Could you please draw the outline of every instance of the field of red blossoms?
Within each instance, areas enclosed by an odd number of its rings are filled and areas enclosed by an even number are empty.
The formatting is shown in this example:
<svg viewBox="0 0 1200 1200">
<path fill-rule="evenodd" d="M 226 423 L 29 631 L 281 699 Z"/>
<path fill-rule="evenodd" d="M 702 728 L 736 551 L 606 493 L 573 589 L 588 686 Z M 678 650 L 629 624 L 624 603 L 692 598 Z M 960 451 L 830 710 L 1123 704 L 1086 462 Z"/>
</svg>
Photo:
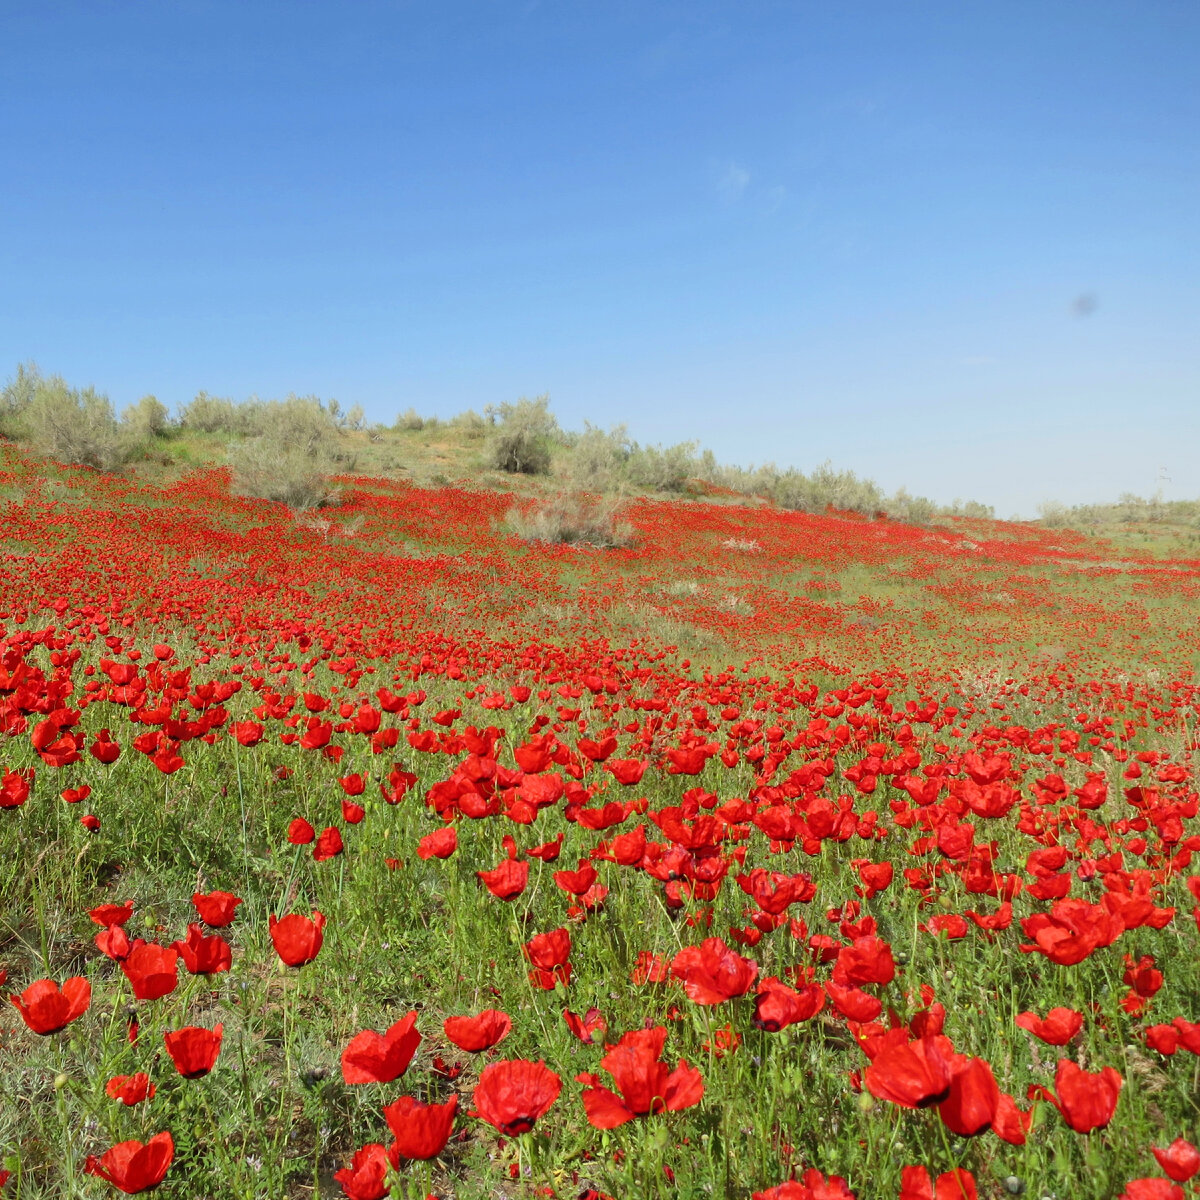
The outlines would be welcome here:
<svg viewBox="0 0 1200 1200">
<path fill-rule="evenodd" d="M 743 506 L 726 498 L 631 502 L 636 545 L 619 551 L 525 545 L 502 530 L 511 496 L 348 478 L 342 506 L 299 520 L 279 505 L 230 497 L 224 471 L 196 471 L 166 489 L 29 461 L 0 446 L 0 1128 L 2 1197 L 92 1197 L 157 1189 L 163 1197 L 753 1197 L 757 1200 L 957 1200 L 961 1197 L 1169 1200 L 1200 1194 L 1200 886 L 1196 775 L 1200 562 L 1137 559 L 1069 531 L 960 520 L 928 528 Z"/>
</svg>

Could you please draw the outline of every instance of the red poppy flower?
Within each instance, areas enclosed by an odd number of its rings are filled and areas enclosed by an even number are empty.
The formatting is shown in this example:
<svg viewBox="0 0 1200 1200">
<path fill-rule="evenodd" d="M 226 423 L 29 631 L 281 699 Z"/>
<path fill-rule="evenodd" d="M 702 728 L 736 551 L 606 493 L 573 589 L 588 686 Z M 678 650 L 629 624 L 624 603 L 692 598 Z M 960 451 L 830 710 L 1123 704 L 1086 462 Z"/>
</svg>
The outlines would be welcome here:
<svg viewBox="0 0 1200 1200">
<path fill-rule="evenodd" d="M 594 1044 L 594 1033 L 607 1031 L 607 1024 L 598 1008 L 592 1007 L 581 1017 L 568 1009 L 564 1009 L 562 1014 L 565 1022 L 573 1034 L 584 1044 Z"/>
<path fill-rule="evenodd" d="M 342 815 L 347 824 L 354 825 L 361 823 L 364 819 L 367 812 L 363 806 L 343 797 L 341 804 Z"/>
<path fill-rule="evenodd" d="M 624 760 L 610 760 L 605 764 L 604 769 L 613 775 L 616 782 L 624 786 L 634 786 L 640 783 L 648 764 L 645 760 L 622 759 Z"/>
<path fill-rule="evenodd" d="M 197 923 L 189 923 L 187 940 L 176 940 L 171 947 L 178 951 L 188 973 L 209 975 L 228 971 L 232 964 L 232 954 L 230 946 L 219 934 L 205 935 L 202 926 Z"/>
<path fill-rule="evenodd" d="M 635 986 L 641 986 L 647 983 L 660 983 L 666 981 L 670 975 L 671 968 L 664 958 L 649 951 L 644 950 L 638 952 L 636 963 L 630 975 L 631 981 Z"/>
<path fill-rule="evenodd" d="M 304 845 L 311 844 L 317 835 L 314 828 L 305 818 L 297 817 L 292 820 L 288 828 L 287 841 L 294 845 Z"/>
<path fill-rule="evenodd" d="M 833 972 L 833 980 L 844 987 L 857 987 L 863 984 L 888 984 L 895 976 L 895 967 L 889 943 L 876 935 L 856 938 L 851 945 L 840 948 Z"/>
<path fill-rule="evenodd" d="M 152 943 L 143 943 L 134 945 L 127 957 L 120 961 L 121 968 L 131 983 L 135 997 L 140 1000 L 155 1000 L 173 991 L 178 984 L 178 951 L 173 947 L 166 947 Z"/>
<path fill-rule="evenodd" d="M 322 830 L 316 840 L 313 850 L 313 857 L 315 861 L 322 862 L 341 854 L 344 849 L 344 845 L 341 833 L 336 826 L 330 826 Z"/>
<path fill-rule="evenodd" d="M 899 1037 L 889 1038 L 888 1044 L 877 1054 L 864 1073 L 864 1083 L 872 1095 L 904 1107 L 921 1108 L 939 1104 L 949 1096 L 954 1072 L 953 1049 L 949 1039 L 941 1035 L 922 1038 L 909 1042 L 904 1030 L 896 1030 Z"/>
<path fill-rule="evenodd" d="M 578 862 L 578 867 L 575 871 L 567 870 L 561 870 L 553 873 L 553 878 L 556 885 L 562 890 L 577 897 L 584 895 L 596 881 L 598 877 L 596 870 L 586 858 L 580 858 Z"/>
<path fill-rule="evenodd" d="M 121 904 L 102 904 L 90 910 L 89 915 L 92 921 L 103 928 L 107 928 L 113 925 L 123 926 L 132 915 L 135 901 L 129 900 Z"/>
<path fill-rule="evenodd" d="M 529 1131 L 554 1103 L 561 1091 L 561 1079 L 541 1061 L 517 1060 L 501 1060 L 484 1068 L 473 1096 L 475 1108 L 470 1115 L 477 1116 L 492 1125 L 505 1136 L 512 1137 Z"/>
<path fill-rule="evenodd" d="M 423 861 L 432 858 L 445 859 L 453 855 L 457 848 L 457 832 L 453 826 L 446 826 L 424 836 L 418 841 L 417 854 Z"/>
<path fill-rule="evenodd" d="M 947 1098 L 938 1106 L 940 1116 L 948 1128 L 957 1135 L 967 1137 L 985 1132 L 992 1126 L 1000 1099 L 1000 1091 L 989 1063 L 984 1058 L 970 1058 L 955 1070 Z"/>
<path fill-rule="evenodd" d="M 107 1081 L 105 1090 L 109 1097 L 120 1101 L 127 1106 L 132 1106 L 148 1099 L 152 1099 L 156 1092 L 156 1087 L 145 1073 L 137 1073 L 129 1076 L 114 1076 Z"/>
<path fill-rule="evenodd" d="M 84 814 L 80 819 L 80 824 L 90 832 L 94 833 L 99 832 L 101 825 L 100 819 L 93 814 Z"/>
<path fill-rule="evenodd" d="M 393 1103 L 383 1108 L 383 1114 L 395 1138 L 392 1150 L 405 1159 L 424 1160 L 435 1157 L 445 1146 L 451 1133 L 459 1097 L 453 1094 L 445 1104 L 423 1104 L 408 1096 L 402 1096 Z"/>
<path fill-rule="evenodd" d="M 1029 1094 L 1048 1100 L 1058 1108 L 1065 1121 L 1075 1132 L 1086 1133 L 1105 1126 L 1112 1120 L 1123 1083 L 1121 1075 L 1112 1067 L 1106 1067 L 1097 1073 L 1087 1072 L 1068 1059 L 1060 1059 L 1057 1065 L 1055 1083 L 1057 1095 L 1044 1088 L 1033 1086 Z"/>
<path fill-rule="evenodd" d="M 1184 1200 L 1185 1194 L 1183 1188 L 1162 1177 L 1148 1177 L 1129 1181 L 1117 1200 Z"/>
<path fill-rule="evenodd" d="M 251 721 L 239 722 L 229 725 L 229 731 L 242 746 L 251 747 L 259 743 L 264 735 L 264 725 Z"/>
<path fill-rule="evenodd" d="M 1167 1149 L 1152 1147 L 1152 1152 L 1164 1173 L 1177 1183 L 1187 1182 L 1200 1171 L 1200 1151 L 1191 1143 L 1181 1137 L 1175 1139 Z"/>
<path fill-rule="evenodd" d="M 280 959 L 288 966 L 299 967 L 311 962 L 316 958 L 323 944 L 323 929 L 326 922 L 323 914 L 314 910 L 311 919 L 295 913 L 278 920 L 272 912 L 269 917 L 269 929 L 271 940 Z"/>
<path fill-rule="evenodd" d="M 671 964 L 671 972 L 684 983 L 685 990 L 692 1002 L 703 1005 L 714 1005 L 748 992 L 753 985 L 758 972 L 758 964 L 739 955 L 718 938 L 707 938 L 698 946 L 686 947 L 677 954 Z"/>
<path fill-rule="evenodd" d="M 754 1026 L 767 1032 L 778 1032 L 793 1024 L 811 1019 L 823 1008 L 826 994 L 818 984 L 809 984 L 800 992 L 783 983 L 777 977 L 769 977 L 760 981 L 755 1000 Z"/>
<path fill-rule="evenodd" d="M 164 1033 L 165 1046 L 180 1074 L 187 1079 L 199 1078 L 209 1073 L 215 1064 L 220 1051 L 223 1037 L 223 1024 L 219 1023 L 211 1030 L 200 1027 L 185 1027 L 179 1030 Z"/>
<path fill-rule="evenodd" d="M 1058 965 L 1072 965 L 1084 960 L 1096 949 L 1111 944 L 1125 929 L 1125 923 L 1102 905 L 1093 905 L 1078 899 L 1063 899 L 1056 902 L 1048 913 L 1037 913 L 1021 919 L 1021 925 L 1026 935 L 1033 938 L 1035 944 L 1019 947 L 1024 952 L 1039 952 Z"/>
<path fill-rule="evenodd" d="M 974 1178 L 970 1172 L 962 1168 L 956 1168 L 937 1177 L 936 1182 L 931 1179 L 929 1171 L 923 1166 L 907 1166 L 902 1169 L 901 1180 L 901 1189 L 898 1200 L 976 1200 L 977 1190 Z"/>
<path fill-rule="evenodd" d="M 477 872 L 478 876 L 492 894 L 502 900 L 510 900 L 521 894 L 527 885 L 529 870 L 529 862 L 522 860 L 507 859 L 491 870 Z"/>
<path fill-rule="evenodd" d="M 524 945 L 524 951 L 533 968 L 529 975 L 530 981 L 543 990 L 553 990 L 557 983 L 568 984 L 571 976 L 571 967 L 568 961 L 571 948 L 571 939 L 568 931 L 561 927 L 551 932 L 537 935 Z"/>
<path fill-rule="evenodd" d="M 405 1073 L 423 1036 L 416 1029 L 417 1012 L 412 1011 L 381 1035 L 373 1030 L 365 1030 L 354 1037 L 343 1052 L 341 1061 L 344 1080 L 348 1085 L 377 1082 L 389 1083 Z"/>
<path fill-rule="evenodd" d="M 118 1144 L 99 1157 L 88 1155 L 83 1172 L 103 1178 L 125 1194 L 134 1194 L 154 1188 L 164 1179 L 174 1154 L 174 1143 L 170 1133 L 165 1131 L 155 1135 L 145 1144 L 132 1140 Z"/>
<path fill-rule="evenodd" d="M 1066 1045 L 1079 1031 L 1083 1023 L 1082 1013 L 1063 1007 L 1051 1008 L 1044 1019 L 1029 1011 L 1019 1013 L 1015 1020 L 1018 1026 L 1028 1031 L 1045 1043 L 1056 1046 Z"/>
<path fill-rule="evenodd" d="M 468 1052 L 481 1052 L 495 1046 L 507 1036 L 512 1027 L 512 1021 L 508 1014 L 494 1009 L 486 1009 L 474 1016 L 448 1017 L 443 1024 L 444 1031 L 448 1039 L 459 1048 Z"/>
<path fill-rule="evenodd" d="M 674 1071 L 659 1060 L 667 1034 L 665 1027 L 660 1026 L 652 1029 L 627 1032 L 600 1061 L 601 1068 L 610 1074 L 620 1094 L 599 1085 L 597 1075 L 581 1074 L 580 1080 L 591 1085 L 584 1090 L 582 1098 L 589 1122 L 596 1128 L 609 1129 L 617 1127 L 634 1118 L 665 1110 L 676 1111 L 698 1104 L 703 1095 L 703 1081 L 699 1072 L 681 1060 Z"/>
<path fill-rule="evenodd" d="M 131 941 L 123 927 L 119 925 L 112 925 L 108 929 L 99 931 L 94 940 L 97 947 L 106 957 L 118 962 L 127 957 L 135 945 L 141 944 L 141 940 Z"/>
<path fill-rule="evenodd" d="M 390 1188 L 386 1181 L 387 1172 L 399 1165 L 399 1153 L 394 1150 L 388 1150 L 382 1144 L 372 1143 L 366 1145 L 355 1151 L 351 1165 L 335 1172 L 333 1178 L 341 1187 L 348 1200 L 379 1200 L 388 1195 Z"/>
<path fill-rule="evenodd" d="M 236 908 L 243 903 L 242 899 L 230 893 L 218 890 L 207 894 L 193 893 L 192 902 L 203 922 L 212 928 L 222 928 L 228 926 L 234 920 Z"/>
</svg>

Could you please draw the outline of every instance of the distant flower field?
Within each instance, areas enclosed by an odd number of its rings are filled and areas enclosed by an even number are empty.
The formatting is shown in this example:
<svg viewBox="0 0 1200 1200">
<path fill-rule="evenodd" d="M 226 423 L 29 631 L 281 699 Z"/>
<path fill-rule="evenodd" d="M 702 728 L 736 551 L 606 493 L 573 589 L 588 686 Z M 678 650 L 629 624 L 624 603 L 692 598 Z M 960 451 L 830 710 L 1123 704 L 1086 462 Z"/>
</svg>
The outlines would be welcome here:
<svg viewBox="0 0 1200 1200">
<path fill-rule="evenodd" d="M 628 547 L 528 545 L 505 530 L 510 495 L 343 478 L 343 502 L 320 518 L 230 494 L 224 471 L 196 471 L 161 491 L 82 469 L 47 468 L 0 447 L 0 1122 L 0 1196 L 327 1197 L 752 1197 L 763 1200 L 1031 1198 L 1173 1200 L 1200 1194 L 1200 826 L 1196 783 L 1200 562 L 1133 558 L 1095 537 L 961 518 L 928 527 L 697 500 L 630 502 Z"/>
</svg>

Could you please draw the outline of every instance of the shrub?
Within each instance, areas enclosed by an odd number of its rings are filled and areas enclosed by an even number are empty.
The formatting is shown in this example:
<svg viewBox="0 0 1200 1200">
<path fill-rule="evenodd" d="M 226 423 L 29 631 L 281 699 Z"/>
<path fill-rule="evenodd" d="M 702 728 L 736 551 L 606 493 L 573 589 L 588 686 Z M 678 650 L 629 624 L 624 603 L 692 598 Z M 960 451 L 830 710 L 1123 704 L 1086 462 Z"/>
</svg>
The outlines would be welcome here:
<svg viewBox="0 0 1200 1200">
<path fill-rule="evenodd" d="M 129 440 L 123 436 L 108 398 L 91 388 L 71 389 L 60 376 L 42 377 L 35 367 L 28 371 L 19 368 L 17 380 L 5 390 L 6 423 L 13 435 L 29 443 L 36 452 L 64 463 L 87 465 L 109 471 L 129 458 Z"/>
<path fill-rule="evenodd" d="M 237 494 L 279 501 L 300 509 L 315 507 L 331 502 L 335 494 L 329 483 L 329 476 L 336 466 L 351 469 L 354 460 L 340 451 L 337 421 L 315 398 L 290 396 L 286 400 L 270 402 L 261 406 L 259 421 L 261 432 L 229 448 L 229 461 L 233 471 L 233 491 Z"/>
<path fill-rule="evenodd" d="M 527 541 L 555 544 L 588 544 L 603 548 L 621 547 L 633 544 L 634 531 L 628 523 L 620 521 L 617 501 L 611 497 L 597 498 L 578 493 L 562 493 L 531 506 L 515 507 L 508 513 L 505 523 L 510 532 Z"/>
<path fill-rule="evenodd" d="M 698 442 L 691 441 L 664 448 L 659 446 L 639 447 L 635 445 L 629 458 L 628 471 L 630 482 L 639 487 L 652 491 L 678 493 L 686 490 L 688 480 L 699 473 Z"/>
<path fill-rule="evenodd" d="M 154 395 L 145 395 L 135 404 L 125 408 L 122 413 L 122 423 L 133 440 L 144 441 L 165 435 L 169 425 L 167 408 Z"/>
<path fill-rule="evenodd" d="M 487 410 L 496 424 L 490 440 L 489 455 L 491 465 L 504 472 L 524 474 L 548 474 L 551 466 L 552 444 L 558 433 L 557 422 L 549 410 L 549 396 L 542 396 L 532 400 L 521 398 L 514 404 L 505 403 Z"/>
<path fill-rule="evenodd" d="M 600 492 L 620 490 L 625 480 L 626 470 L 633 448 L 624 425 L 615 426 L 606 432 L 585 422 L 585 431 L 575 437 L 566 464 L 565 473 L 575 487 L 581 490 Z"/>
<path fill-rule="evenodd" d="M 912 525 L 927 525 L 937 513 L 936 505 L 926 497 L 913 496 L 901 487 L 885 505 L 885 511 L 890 518 Z"/>
<path fill-rule="evenodd" d="M 23 434 L 21 423 L 22 417 L 32 400 L 41 377 L 38 367 L 32 362 L 28 364 L 19 364 L 15 378 L 9 381 L 0 393 L 0 436 L 17 439 Z"/>
<path fill-rule="evenodd" d="M 180 418 L 181 425 L 188 430 L 211 433 L 219 432 L 234 433 L 237 427 L 237 414 L 233 399 L 211 396 L 202 389 L 190 403 L 183 408 Z"/>
<path fill-rule="evenodd" d="M 410 407 L 396 418 L 394 428 L 398 431 L 407 431 L 416 432 L 424 428 L 425 420 L 414 408 Z"/>
</svg>

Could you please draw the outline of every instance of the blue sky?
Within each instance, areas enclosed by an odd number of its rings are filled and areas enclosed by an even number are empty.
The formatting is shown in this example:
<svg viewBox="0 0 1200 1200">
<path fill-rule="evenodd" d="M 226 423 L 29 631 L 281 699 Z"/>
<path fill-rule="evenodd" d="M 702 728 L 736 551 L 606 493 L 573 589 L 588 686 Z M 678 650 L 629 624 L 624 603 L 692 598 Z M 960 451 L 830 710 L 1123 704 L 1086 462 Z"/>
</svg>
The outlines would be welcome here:
<svg viewBox="0 0 1200 1200">
<path fill-rule="evenodd" d="M 1029 517 L 1045 498 L 1076 502 L 1152 492 L 1162 471 L 1168 498 L 1200 496 L 1200 131 L 1200 7 L 1189 0 L 1110 3 L 829 0 L 807 3 L 201 3 L 0 5 L 0 377 L 25 360 L 107 392 L 118 408 L 151 391 L 173 407 L 201 390 L 237 397 L 319 394 L 388 422 L 407 407 L 438 416 L 545 392 L 565 427 L 623 422 L 641 443 L 697 439 L 726 461 L 812 467 L 825 460 L 941 501 L 971 497 Z"/>
</svg>

